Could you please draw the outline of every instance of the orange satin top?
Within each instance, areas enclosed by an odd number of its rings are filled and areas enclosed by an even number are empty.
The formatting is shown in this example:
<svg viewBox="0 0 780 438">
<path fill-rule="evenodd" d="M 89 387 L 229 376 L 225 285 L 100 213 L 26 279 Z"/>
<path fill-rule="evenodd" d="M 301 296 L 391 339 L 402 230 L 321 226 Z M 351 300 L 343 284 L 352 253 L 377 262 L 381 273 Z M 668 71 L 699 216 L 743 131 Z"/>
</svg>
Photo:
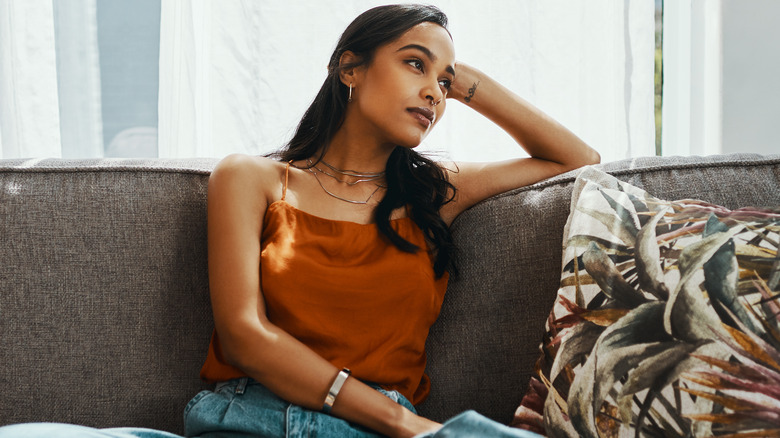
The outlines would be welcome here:
<svg viewBox="0 0 780 438">
<path fill-rule="evenodd" d="M 430 382 L 424 371 L 426 364 L 425 343 L 429 329 L 438 316 L 447 285 L 448 275 L 435 279 L 423 232 L 409 217 L 392 220 L 390 225 L 403 237 L 421 248 L 416 254 L 404 253 L 382 236 L 375 225 L 325 219 L 297 209 L 285 201 L 286 175 L 282 199 L 269 205 L 264 218 L 261 248 L 261 285 L 269 320 L 299 340 L 339 368 L 348 367 L 356 378 L 378 384 L 387 390 L 397 390 L 415 404 L 422 402 L 430 391 Z M 217 332 L 212 337 L 206 361 L 201 371 L 201 378 L 211 383 L 246 376 L 242 371 L 227 364 L 222 355 Z"/>
</svg>

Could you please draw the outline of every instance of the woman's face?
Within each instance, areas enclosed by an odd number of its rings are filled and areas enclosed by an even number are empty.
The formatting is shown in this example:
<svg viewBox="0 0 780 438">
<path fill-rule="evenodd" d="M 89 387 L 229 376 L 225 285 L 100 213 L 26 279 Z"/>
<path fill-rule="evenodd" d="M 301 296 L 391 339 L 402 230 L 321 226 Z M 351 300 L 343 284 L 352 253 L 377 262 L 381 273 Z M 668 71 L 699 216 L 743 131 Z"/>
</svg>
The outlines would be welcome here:
<svg viewBox="0 0 780 438">
<path fill-rule="evenodd" d="M 446 97 L 448 89 L 454 78 L 455 57 L 453 44 L 449 34 L 443 27 L 433 23 L 427 22 L 414 26 L 395 41 L 378 48 L 370 65 L 357 69 L 353 93 L 353 101 L 348 104 L 348 117 L 350 112 L 362 122 L 367 132 L 377 136 L 380 142 L 412 148 L 418 146 L 443 115 L 446 107 Z"/>
</svg>

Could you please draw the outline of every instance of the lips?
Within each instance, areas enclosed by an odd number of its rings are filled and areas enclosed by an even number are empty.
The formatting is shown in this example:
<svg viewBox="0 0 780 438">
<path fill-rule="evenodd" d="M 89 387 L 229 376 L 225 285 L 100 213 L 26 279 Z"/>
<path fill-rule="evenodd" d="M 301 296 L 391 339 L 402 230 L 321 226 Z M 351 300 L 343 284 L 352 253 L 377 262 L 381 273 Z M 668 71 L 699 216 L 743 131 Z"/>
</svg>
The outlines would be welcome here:
<svg viewBox="0 0 780 438">
<path fill-rule="evenodd" d="M 413 107 L 406 110 L 420 122 L 423 126 L 427 128 L 432 125 L 435 119 L 435 114 L 431 109 L 423 107 Z"/>
</svg>

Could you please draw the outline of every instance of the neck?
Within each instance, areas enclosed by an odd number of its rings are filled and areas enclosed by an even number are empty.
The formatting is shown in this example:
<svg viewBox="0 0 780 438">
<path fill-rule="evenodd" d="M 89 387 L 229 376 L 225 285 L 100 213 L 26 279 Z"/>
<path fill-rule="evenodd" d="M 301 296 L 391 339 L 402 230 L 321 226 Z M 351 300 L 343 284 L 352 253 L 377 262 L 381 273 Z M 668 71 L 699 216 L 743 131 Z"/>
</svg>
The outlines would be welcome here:
<svg viewBox="0 0 780 438">
<path fill-rule="evenodd" d="M 369 135 L 354 127 L 349 122 L 351 118 L 347 118 L 344 124 L 336 133 L 330 143 L 322 159 L 331 165 L 339 169 L 353 171 L 360 173 L 377 173 L 385 171 L 387 161 L 396 145 L 381 143 L 376 137 Z"/>
</svg>

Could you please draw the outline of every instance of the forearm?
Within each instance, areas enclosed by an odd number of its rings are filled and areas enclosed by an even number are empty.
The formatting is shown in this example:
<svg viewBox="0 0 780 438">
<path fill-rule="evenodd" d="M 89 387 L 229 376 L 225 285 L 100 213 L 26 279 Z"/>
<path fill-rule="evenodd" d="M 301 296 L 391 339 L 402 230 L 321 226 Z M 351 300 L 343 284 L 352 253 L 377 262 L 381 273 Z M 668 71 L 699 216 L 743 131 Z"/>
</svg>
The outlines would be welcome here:
<svg viewBox="0 0 780 438">
<path fill-rule="evenodd" d="M 456 67 L 456 77 L 449 96 L 472 108 L 492 121 L 507 132 L 530 156 L 561 164 L 573 168 L 600 161 L 598 153 L 565 127 L 519 96 L 484 73 L 466 64 L 458 63 Z"/>
<path fill-rule="evenodd" d="M 232 347 L 231 362 L 280 397 L 290 402 L 315 411 L 321 410 L 328 391 L 340 370 L 312 350 L 284 331 L 270 324 L 264 324 L 263 329 L 252 334 L 245 331 L 241 340 L 235 339 Z M 331 414 L 388 436 L 411 436 L 436 426 L 436 424 L 416 415 L 377 391 L 350 376 L 343 386 L 331 410 Z M 239 344 L 253 346 L 241 348 Z"/>
</svg>

